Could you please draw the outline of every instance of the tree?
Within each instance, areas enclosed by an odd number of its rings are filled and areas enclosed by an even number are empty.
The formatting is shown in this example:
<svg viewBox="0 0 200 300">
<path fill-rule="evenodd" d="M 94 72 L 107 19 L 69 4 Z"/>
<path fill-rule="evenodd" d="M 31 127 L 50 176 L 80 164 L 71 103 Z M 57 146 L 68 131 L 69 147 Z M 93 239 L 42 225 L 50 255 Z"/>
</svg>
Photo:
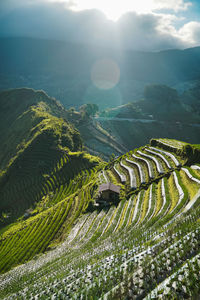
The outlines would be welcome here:
<svg viewBox="0 0 200 300">
<path fill-rule="evenodd" d="M 72 117 L 75 112 L 75 108 L 74 107 L 70 107 L 68 111 L 71 117 Z"/>
<path fill-rule="evenodd" d="M 115 158 L 115 154 L 113 153 L 112 153 L 109 158 L 109 162 L 113 162 Z"/>
<path fill-rule="evenodd" d="M 80 108 L 80 112 L 88 117 L 93 116 L 99 111 L 99 108 L 97 104 L 89 103 L 87 104 L 83 104 Z"/>
</svg>

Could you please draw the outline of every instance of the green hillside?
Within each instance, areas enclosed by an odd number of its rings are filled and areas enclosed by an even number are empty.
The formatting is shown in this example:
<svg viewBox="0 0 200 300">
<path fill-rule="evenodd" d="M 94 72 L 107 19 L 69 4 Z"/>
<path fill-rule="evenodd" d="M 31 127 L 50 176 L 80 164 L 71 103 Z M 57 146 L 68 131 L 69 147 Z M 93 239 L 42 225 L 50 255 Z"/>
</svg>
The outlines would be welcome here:
<svg viewBox="0 0 200 300">
<path fill-rule="evenodd" d="M 64 183 L 57 188 L 54 193 L 48 193 L 43 199 L 43 209 L 36 214 L 9 227 L 1 232 L 0 259 L 0 267 L 2 274 L 0 278 L 0 298 L 5 299 L 138 299 L 196 299 L 200 292 L 199 272 L 200 268 L 200 239 L 199 220 L 200 206 L 200 165 L 199 146 L 168 139 L 152 139 L 148 145 L 131 151 L 106 164 L 99 165 L 89 171 L 80 172 L 69 184 Z M 99 203 L 98 188 L 102 183 L 113 183 L 121 188 L 118 202 Z M 22 263 L 26 263 L 6 273 L 11 268 Z M 91 157 L 85 154 L 86 157 L 92 161 Z M 50 250 L 41 255 L 37 254 Z M 58 245 L 59 240 L 63 242 Z"/>
<path fill-rule="evenodd" d="M 72 124 L 62 118 L 64 110 L 62 106 L 54 99 L 50 98 L 43 92 L 25 88 L 6 91 L 0 93 L 0 142 L 1 146 L 0 157 L 0 214 L 1 218 L 0 227 L 11 223 L 19 217 L 37 213 L 33 210 L 41 211 L 42 207 L 47 205 L 43 200 L 48 194 L 53 198 L 57 189 L 64 184 L 69 184 L 71 180 L 85 170 L 89 170 L 97 164 L 99 160 L 90 156 L 82 151 L 83 147 L 82 140 L 79 133 Z M 49 202 L 47 206 L 52 206 Z"/>
</svg>

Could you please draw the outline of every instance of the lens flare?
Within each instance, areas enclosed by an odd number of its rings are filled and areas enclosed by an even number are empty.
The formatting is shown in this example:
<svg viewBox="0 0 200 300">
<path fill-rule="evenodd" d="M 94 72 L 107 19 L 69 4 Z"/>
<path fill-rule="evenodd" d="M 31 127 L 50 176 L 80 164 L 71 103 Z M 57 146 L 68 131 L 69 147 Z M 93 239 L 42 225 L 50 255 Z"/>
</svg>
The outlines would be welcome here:
<svg viewBox="0 0 200 300">
<path fill-rule="evenodd" d="M 96 61 L 92 68 L 91 73 L 91 79 L 94 85 L 100 89 L 102 89 L 107 90 L 112 88 L 117 85 L 120 79 L 120 70 L 118 65 L 117 64 L 117 63 L 110 59 L 104 59 Z"/>
</svg>

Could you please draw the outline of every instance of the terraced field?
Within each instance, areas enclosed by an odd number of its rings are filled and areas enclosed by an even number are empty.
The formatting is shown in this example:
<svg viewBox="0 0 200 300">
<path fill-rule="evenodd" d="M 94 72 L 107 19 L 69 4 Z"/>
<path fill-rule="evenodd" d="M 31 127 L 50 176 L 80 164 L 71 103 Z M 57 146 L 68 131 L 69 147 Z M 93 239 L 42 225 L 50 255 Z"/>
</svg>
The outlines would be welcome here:
<svg viewBox="0 0 200 300">
<path fill-rule="evenodd" d="M 64 109 L 56 100 L 49 97 L 42 91 L 35 91 L 31 89 L 22 88 L 6 91 L 0 93 L 0 197 L 0 229 L 17 221 L 18 218 L 25 216 L 31 212 L 36 213 L 51 206 L 57 202 L 64 199 L 62 196 L 66 196 L 71 194 L 72 190 L 69 185 L 71 181 L 83 171 L 87 177 L 87 172 L 99 163 L 99 158 L 91 156 L 84 151 L 80 134 L 74 126 L 62 117 Z M 63 188 L 62 195 L 56 193 L 60 193 Z"/>
<path fill-rule="evenodd" d="M 159 142 L 159 147 L 155 143 L 130 152 L 105 165 L 87 173 L 83 172 L 78 178 L 69 184 L 60 186 L 51 200 L 54 206 L 10 228 L 1 235 L 0 260 L 1 271 L 5 272 L 18 263 L 23 263 L 33 257 L 34 259 L 0 276 L 0 297 L 8 299 L 158 299 L 195 299 L 200 293 L 200 218 L 200 165 L 197 161 L 194 165 L 187 165 L 188 158 L 181 143 L 175 144 L 169 139 L 168 149 Z M 111 182 L 121 187 L 119 204 L 94 206 L 98 196 L 98 185 Z M 52 250 L 38 256 L 33 256 L 49 248 Z M 52 249 L 61 237 L 64 242 Z M 76 182 L 74 189 L 70 187 Z"/>
</svg>

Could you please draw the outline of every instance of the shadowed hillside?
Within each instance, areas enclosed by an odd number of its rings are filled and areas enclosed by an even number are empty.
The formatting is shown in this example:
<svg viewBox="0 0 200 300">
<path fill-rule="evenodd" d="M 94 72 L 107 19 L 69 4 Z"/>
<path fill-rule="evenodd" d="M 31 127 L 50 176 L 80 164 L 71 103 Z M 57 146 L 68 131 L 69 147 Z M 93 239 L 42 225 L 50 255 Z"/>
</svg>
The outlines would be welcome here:
<svg viewBox="0 0 200 300">
<path fill-rule="evenodd" d="M 91 157 L 82 151 L 83 146 L 79 132 L 74 127 L 71 123 L 61 118 L 64 108 L 53 99 L 48 97 L 44 92 L 27 89 L 18 89 L 2 92 L 0 95 L 0 140 L 1 147 L 0 156 L 0 205 L 1 225 L 11 223 L 18 217 L 25 213 L 27 209 L 33 210 L 43 197 L 49 193 L 54 193 L 57 187 L 64 183 L 66 184 L 82 171 L 89 169 L 97 163 L 98 159 Z"/>
<path fill-rule="evenodd" d="M 80 45 L 67 42 L 22 38 L 0 38 L 0 56 L 4 58 L 1 62 L 0 78 L 1 78 L 0 88 L 3 89 L 25 86 L 45 90 L 48 94 L 61 100 L 65 107 L 75 106 L 77 107 L 84 103 L 94 102 L 101 105 L 102 108 L 108 107 L 112 107 L 142 98 L 144 87 L 148 84 L 154 83 L 163 84 L 174 86 L 183 82 L 190 82 L 200 78 L 200 72 L 198 67 L 200 62 L 200 47 L 183 50 L 172 50 L 153 53 L 147 52 L 125 51 L 118 50 L 86 45 Z M 121 75 L 120 82 L 117 87 L 108 91 L 103 91 L 95 88 L 91 80 L 91 70 L 93 65 L 96 61 L 106 57 L 113 59 L 119 66 Z"/>
</svg>

